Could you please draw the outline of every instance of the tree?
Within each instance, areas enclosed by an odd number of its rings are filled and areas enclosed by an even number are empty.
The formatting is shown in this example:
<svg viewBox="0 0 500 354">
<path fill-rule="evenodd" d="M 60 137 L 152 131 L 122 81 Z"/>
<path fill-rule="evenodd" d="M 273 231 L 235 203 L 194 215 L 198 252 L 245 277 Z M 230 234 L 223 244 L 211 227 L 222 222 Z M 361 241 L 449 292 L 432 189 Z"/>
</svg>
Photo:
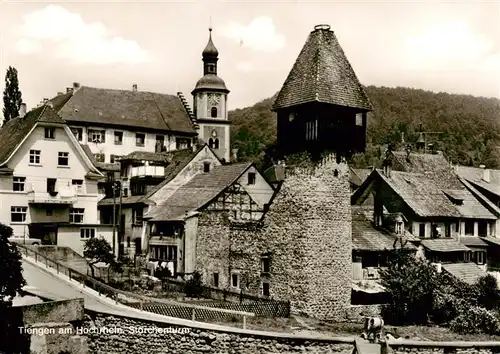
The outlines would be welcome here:
<svg viewBox="0 0 500 354">
<path fill-rule="evenodd" d="M 478 293 L 478 297 L 477 301 L 480 306 L 485 308 L 489 310 L 497 309 L 499 304 L 500 298 L 497 282 L 496 278 L 490 274 L 487 274 L 479 279 L 476 284 L 476 288 Z"/>
<path fill-rule="evenodd" d="M 22 95 L 19 89 L 18 72 L 14 67 L 9 66 L 6 73 L 5 78 L 5 89 L 3 93 L 3 100 L 4 106 L 3 110 L 4 120 L 4 124 L 11 119 L 15 118 L 19 116 L 19 112 L 22 101 Z"/>
<path fill-rule="evenodd" d="M 116 262 L 115 261 L 115 255 L 113 254 L 111 245 L 103 237 L 95 238 L 97 237 L 92 237 L 85 242 L 84 247 L 84 257 L 88 260 L 92 273 L 92 277 L 96 276 L 95 275 L 94 271 L 94 264 L 101 262 L 106 264 L 110 266 L 114 266 Z"/>
<path fill-rule="evenodd" d="M 26 282 L 22 274 L 21 255 L 14 243 L 11 244 L 7 239 L 13 236 L 13 231 L 10 227 L 0 223 L 0 319 L 0 352 L 4 352 L 17 353 L 21 351 L 21 345 L 23 341 L 19 340 L 19 331 L 18 327 L 22 322 L 22 314 L 12 310 L 12 301 L 16 294 L 20 293 Z M 16 340 L 11 340 L 16 337 Z"/>
<path fill-rule="evenodd" d="M 381 271 L 381 275 L 382 285 L 387 289 L 391 296 L 391 300 L 387 314 L 389 320 L 395 324 L 426 324 L 432 312 L 434 296 L 435 291 L 439 284 L 437 273 L 433 265 L 425 260 L 417 258 L 412 254 L 404 250 L 394 251 L 394 256 L 388 268 Z"/>
</svg>

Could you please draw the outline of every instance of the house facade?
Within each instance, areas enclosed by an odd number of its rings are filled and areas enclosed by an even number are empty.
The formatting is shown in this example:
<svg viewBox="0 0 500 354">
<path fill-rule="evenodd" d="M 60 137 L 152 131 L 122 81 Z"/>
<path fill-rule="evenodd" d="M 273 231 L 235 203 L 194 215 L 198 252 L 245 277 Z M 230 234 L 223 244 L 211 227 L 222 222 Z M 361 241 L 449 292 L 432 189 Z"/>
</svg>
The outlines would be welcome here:
<svg viewBox="0 0 500 354">
<path fill-rule="evenodd" d="M 83 240 L 100 235 L 111 241 L 111 230 L 109 225 L 100 224 L 98 216 L 97 203 L 100 198 L 97 187 L 98 180 L 104 177 L 88 158 L 64 121 L 57 114 L 52 105 L 49 103 L 26 113 L 24 105 L 21 110 L 20 116 L 6 123 L 0 131 L 0 139 L 2 146 L 0 160 L 0 188 L 2 192 L 0 196 L 0 221 L 13 228 L 15 237 L 28 237 L 40 239 L 40 244 L 67 246 L 82 254 L 83 250 Z"/>
</svg>

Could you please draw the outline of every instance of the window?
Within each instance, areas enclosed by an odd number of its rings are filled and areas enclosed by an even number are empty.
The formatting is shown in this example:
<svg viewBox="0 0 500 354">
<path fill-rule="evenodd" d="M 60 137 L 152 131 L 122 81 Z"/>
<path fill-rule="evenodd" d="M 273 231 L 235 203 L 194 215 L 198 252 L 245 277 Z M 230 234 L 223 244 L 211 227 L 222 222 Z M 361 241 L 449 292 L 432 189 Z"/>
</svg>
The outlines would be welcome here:
<svg viewBox="0 0 500 354">
<path fill-rule="evenodd" d="M 219 139 L 217 138 L 210 138 L 209 141 L 209 147 L 213 149 L 219 149 Z"/>
<path fill-rule="evenodd" d="M 314 121 L 307 121 L 306 124 L 306 140 L 315 140 L 317 139 L 318 131 L 318 121 L 316 120 L 312 120 Z"/>
<path fill-rule="evenodd" d="M 214 273 L 213 274 L 213 283 L 214 287 L 219 287 L 219 274 L 220 273 L 216 272 Z"/>
<path fill-rule="evenodd" d="M 356 118 L 355 120 L 356 126 L 363 126 L 363 117 L 364 113 L 358 113 L 357 115 L 356 113 Z"/>
<path fill-rule="evenodd" d="M 420 223 L 419 226 L 419 237 L 420 237 L 424 238 L 425 236 L 425 223 Z"/>
<path fill-rule="evenodd" d="M 50 193 L 55 193 L 56 191 L 56 187 L 57 179 L 48 178 L 47 181 L 47 192 Z"/>
<path fill-rule="evenodd" d="M 123 197 L 128 197 L 128 188 L 124 188 L 123 191 Z"/>
<path fill-rule="evenodd" d="M 204 173 L 208 173 L 210 170 L 210 163 L 208 162 L 204 162 Z"/>
<path fill-rule="evenodd" d="M 211 110 L 211 117 L 213 118 L 217 118 L 217 109 L 216 107 L 212 107 Z"/>
<path fill-rule="evenodd" d="M 143 213 L 143 209 L 142 207 L 138 207 L 133 210 L 132 217 L 132 223 L 135 225 L 142 225 Z"/>
<path fill-rule="evenodd" d="M 460 229 L 460 223 L 458 222 L 456 223 L 455 224 L 455 232 L 458 233 L 459 233 Z"/>
<path fill-rule="evenodd" d="M 73 134 L 78 141 L 82 141 L 83 139 L 83 129 L 81 128 L 71 128 L 71 130 Z"/>
<path fill-rule="evenodd" d="M 191 147 L 191 141 L 190 139 L 182 138 L 176 138 L 176 149 L 178 150 L 187 149 Z"/>
<path fill-rule="evenodd" d="M 487 236 L 488 222 L 484 220 L 480 220 L 482 221 L 478 221 L 478 236 L 484 237 Z"/>
<path fill-rule="evenodd" d="M 114 134 L 114 144 L 117 145 L 122 145 L 123 139 L 123 132 L 115 131 Z"/>
<path fill-rule="evenodd" d="M 30 154 L 29 159 L 30 164 L 40 164 L 41 162 L 41 157 L 40 159 L 41 151 L 39 150 L 30 150 Z"/>
<path fill-rule="evenodd" d="M 169 246 L 165 245 L 166 246 L 150 246 L 151 252 L 151 258 L 156 260 L 169 261 L 176 261 L 177 259 L 177 246 L 171 245 L 173 246 Z"/>
<path fill-rule="evenodd" d="M 219 140 L 220 139 L 216 138 L 214 140 L 214 149 L 219 149 Z"/>
<path fill-rule="evenodd" d="M 95 231 L 97 231 L 93 228 L 81 228 L 80 231 L 80 235 L 81 239 L 85 239 L 94 238 L 95 236 Z"/>
<path fill-rule="evenodd" d="M 263 282 L 262 285 L 262 295 L 265 296 L 270 296 L 270 284 L 267 282 Z"/>
<path fill-rule="evenodd" d="M 26 220 L 27 211 L 27 207 L 24 207 L 15 206 L 11 207 L 11 222 L 25 222 Z"/>
<path fill-rule="evenodd" d="M 465 235 L 474 235 L 474 222 L 472 221 L 466 221 L 465 224 Z"/>
<path fill-rule="evenodd" d="M 69 217 L 69 222 L 72 223 L 83 223 L 84 219 L 84 209 L 82 208 L 70 208 Z"/>
<path fill-rule="evenodd" d="M 81 192 L 83 187 L 83 180 L 75 179 L 72 180 L 72 185 L 75 186 L 76 190 L 79 192 Z"/>
<path fill-rule="evenodd" d="M 235 273 L 234 273 L 232 274 L 231 275 L 231 286 L 234 288 L 239 289 L 240 287 L 240 278 L 239 274 Z"/>
<path fill-rule="evenodd" d="M 94 153 L 94 157 L 96 161 L 97 162 L 105 162 L 105 154 L 103 153 L 96 153 L 95 155 Z"/>
<path fill-rule="evenodd" d="M 25 190 L 25 185 L 26 177 L 13 177 L 13 191 L 21 192 Z"/>
<path fill-rule="evenodd" d="M 136 146 L 140 146 L 141 147 L 145 146 L 145 134 L 141 133 L 137 133 L 136 136 Z"/>
<path fill-rule="evenodd" d="M 127 237 L 127 248 L 130 248 L 131 246 L 131 238 L 129 237 Z"/>
<path fill-rule="evenodd" d="M 478 251 L 480 252 L 476 252 L 476 263 L 479 265 L 481 265 L 485 263 L 485 252 L 482 252 Z"/>
<path fill-rule="evenodd" d="M 114 154 L 111 154 L 110 157 L 110 163 L 114 163 L 115 162 L 115 158 L 116 158 Z"/>
<path fill-rule="evenodd" d="M 59 152 L 58 155 L 58 166 L 68 166 L 69 164 L 69 153 L 67 152 Z"/>
<path fill-rule="evenodd" d="M 248 185 L 254 185 L 256 181 L 256 174 L 253 172 L 249 172 L 248 175 Z"/>
<path fill-rule="evenodd" d="M 266 273 L 264 274 L 270 273 L 270 258 L 268 257 L 262 257 L 261 261 L 262 267 L 262 273 Z"/>
<path fill-rule="evenodd" d="M 105 131 L 103 130 L 89 130 L 88 135 L 88 142 L 99 143 L 105 143 Z"/>
<path fill-rule="evenodd" d="M 45 139 L 55 139 L 55 128 L 51 127 L 46 127 L 45 130 Z"/>
<path fill-rule="evenodd" d="M 53 208 L 51 206 L 47 206 L 46 209 L 46 216 L 52 216 L 53 214 Z"/>
</svg>

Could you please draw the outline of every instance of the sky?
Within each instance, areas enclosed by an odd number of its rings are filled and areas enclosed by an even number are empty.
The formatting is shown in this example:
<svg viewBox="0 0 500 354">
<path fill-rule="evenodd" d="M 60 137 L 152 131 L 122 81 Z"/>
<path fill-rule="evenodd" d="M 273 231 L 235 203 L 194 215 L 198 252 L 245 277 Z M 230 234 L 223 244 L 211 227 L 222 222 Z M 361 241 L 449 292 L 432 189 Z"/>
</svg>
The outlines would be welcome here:
<svg viewBox="0 0 500 354">
<path fill-rule="evenodd" d="M 139 90 L 174 94 L 181 90 L 191 103 L 190 93 L 203 72 L 201 53 L 207 43 L 209 25 L 213 27 L 213 41 L 219 52 L 218 73 L 230 91 L 228 102 L 229 110 L 249 106 L 279 91 L 310 32 L 319 24 L 328 24 L 335 33 L 359 79 L 363 84 L 389 87 L 404 86 L 434 91 L 500 98 L 500 1 L 382 1 L 170 1 L 143 2 L 121 1 L 53 2 L 0 0 L 0 89 L 4 89 L 4 76 L 8 65 L 18 69 L 23 100 L 30 110 L 44 98 L 51 98 L 76 82 L 85 86 L 131 90 L 134 83 Z"/>
</svg>

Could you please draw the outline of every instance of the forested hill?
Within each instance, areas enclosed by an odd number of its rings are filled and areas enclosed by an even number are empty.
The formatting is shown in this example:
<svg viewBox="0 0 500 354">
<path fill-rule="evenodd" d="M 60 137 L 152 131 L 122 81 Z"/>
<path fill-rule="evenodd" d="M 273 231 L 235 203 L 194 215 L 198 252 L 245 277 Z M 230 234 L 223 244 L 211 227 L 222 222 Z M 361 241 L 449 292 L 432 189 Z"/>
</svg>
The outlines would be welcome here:
<svg viewBox="0 0 500 354">
<path fill-rule="evenodd" d="M 367 86 L 365 90 L 373 105 L 374 111 L 368 115 L 368 145 L 366 153 L 355 157 L 352 162 L 357 167 L 368 167 L 378 159 L 384 145 L 391 142 L 399 144 L 404 136 L 404 142 L 415 142 L 418 138 L 418 132 L 421 124 L 424 131 L 441 133 L 428 135 L 428 143 L 433 143 L 436 149 L 443 151 L 452 162 L 467 165 L 485 164 L 492 168 L 500 168 L 500 99 L 442 93 L 435 93 L 428 91 L 400 87 L 394 88 Z M 243 161 L 261 161 L 264 148 L 276 140 L 276 116 L 270 109 L 276 97 L 271 97 L 260 102 L 251 107 L 229 111 L 229 118 L 232 123 L 231 132 L 232 146 L 239 149 L 238 154 Z"/>
</svg>

